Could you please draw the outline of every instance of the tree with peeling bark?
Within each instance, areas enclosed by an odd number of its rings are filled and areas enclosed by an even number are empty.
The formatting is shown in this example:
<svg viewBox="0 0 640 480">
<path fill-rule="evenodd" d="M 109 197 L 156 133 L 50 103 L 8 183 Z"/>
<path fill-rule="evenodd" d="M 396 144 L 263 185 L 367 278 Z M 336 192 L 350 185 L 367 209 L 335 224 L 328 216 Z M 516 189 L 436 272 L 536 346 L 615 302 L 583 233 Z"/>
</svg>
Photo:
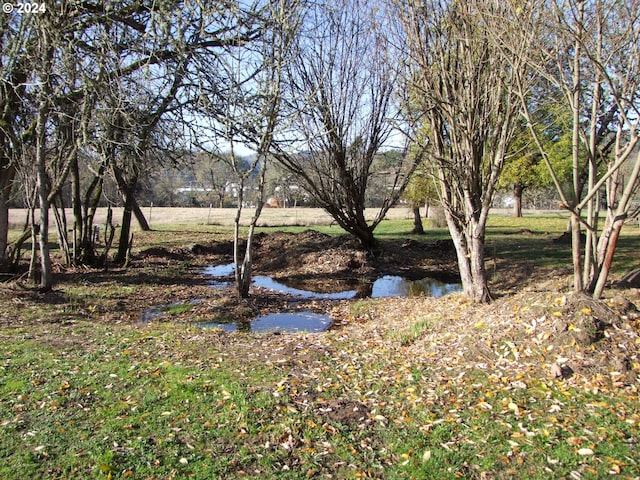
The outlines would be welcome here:
<svg viewBox="0 0 640 480">
<path fill-rule="evenodd" d="M 288 68 L 287 95 L 289 106 L 296 114 L 288 136 L 273 144 L 276 160 L 293 174 L 318 205 L 328 212 L 342 228 L 357 238 L 364 249 L 375 253 L 377 246 L 373 232 L 388 210 L 398 201 L 419 161 L 419 155 L 407 155 L 400 129 L 398 58 L 384 30 L 387 19 L 378 7 L 359 0 L 342 0 L 338 2 L 314 5 L 307 16 L 296 47 L 296 53 Z M 373 219 L 365 219 L 365 208 L 368 192 L 374 178 L 385 174 L 387 184 L 378 191 L 381 206 Z M 392 136 L 396 139 L 395 145 L 403 154 L 392 156 L 394 162 L 386 162 L 381 153 L 390 147 Z"/>
<path fill-rule="evenodd" d="M 525 116 L 565 208 L 570 212 L 572 229 L 572 254 L 575 291 L 589 291 L 596 298 L 600 297 L 606 284 L 620 231 L 629 213 L 640 173 L 640 156 L 638 152 L 640 108 L 640 2 L 633 0 L 606 2 L 598 0 L 556 0 L 549 2 L 534 2 L 518 11 L 512 28 L 522 35 L 514 42 L 525 42 L 532 45 L 523 57 L 541 77 L 561 93 L 560 105 L 571 113 L 571 144 L 572 156 L 571 187 L 568 192 L 563 187 L 546 145 L 539 137 L 536 120 L 530 109 L 530 92 L 522 87 L 521 97 Z M 602 225 L 600 204 L 606 203 L 606 217 Z M 583 249 L 581 237 L 583 227 L 586 231 L 586 241 Z M 505 49 L 513 48 L 513 43 L 509 45 L 497 41 Z M 626 165 L 627 173 L 624 179 L 621 172 Z"/>
<path fill-rule="evenodd" d="M 452 2 L 437 0 L 397 1 L 397 14 L 404 27 L 409 65 L 407 76 L 411 83 L 413 114 L 422 125 L 423 142 L 437 175 L 439 192 L 451 236 L 455 246 L 464 293 L 475 302 L 485 302 L 491 299 L 484 262 L 485 231 L 487 219 L 507 151 L 512 140 L 520 107 L 516 93 L 516 79 L 525 79 L 525 65 L 516 54 L 505 61 L 505 51 L 494 46 L 488 39 L 488 31 L 492 26 L 481 13 L 488 8 L 497 14 L 494 22 L 509 23 L 509 10 L 502 7 L 502 2 L 487 0 L 468 2 Z"/>
</svg>

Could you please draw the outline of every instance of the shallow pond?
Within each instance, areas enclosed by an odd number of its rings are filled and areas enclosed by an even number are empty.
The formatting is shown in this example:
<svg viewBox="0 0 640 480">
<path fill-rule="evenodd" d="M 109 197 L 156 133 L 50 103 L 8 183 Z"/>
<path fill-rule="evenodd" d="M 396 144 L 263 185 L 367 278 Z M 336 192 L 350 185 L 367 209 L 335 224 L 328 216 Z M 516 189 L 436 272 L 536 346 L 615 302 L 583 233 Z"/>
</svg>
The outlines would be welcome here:
<svg viewBox="0 0 640 480">
<path fill-rule="evenodd" d="M 453 293 L 460 292 L 462 288 L 460 283 L 449 283 L 428 277 L 416 280 L 409 280 L 400 276 L 395 276 L 387 275 L 377 279 L 372 286 L 371 298 L 398 297 L 410 297 L 425 296 L 438 297 Z"/>
<path fill-rule="evenodd" d="M 303 332 L 316 333 L 325 331 L 333 324 L 330 316 L 307 311 L 300 312 L 291 312 L 273 313 L 259 316 L 250 322 L 241 321 L 224 323 L 220 322 L 204 322 L 197 324 L 203 328 L 218 328 L 229 331 L 262 332 L 276 331 L 281 332 Z M 188 312 L 198 300 L 194 300 L 187 303 L 180 302 L 150 307 L 139 314 L 138 322 L 145 323 L 177 313 Z"/>
<path fill-rule="evenodd" d="M 449 283 L 428 277 L 416 280 L 412 280 L 399 276 L 385 275 L 372 282 L 362 282 L 358 284 L 357 288 L 327 292 L 316 291 L 306 283 L 306 288 L 299 288 L 299 284 L 294 281 L 277 280 L 267 276 L 254 276 L 252 280 L 252 286 L 266 288 L 281 293 L 305 299 L 328 300 L 340 300 L 358 298 L 414 297 L 423 295 L 437 297 L 461 291 L 461 285 L 457 283 Z M 221 288 L 233 285 L 233 280 L 228 278 L 233 275 L 234 263 L 208 267 L 202 272 L 206 275 L 213 277 L 210 286 Z M 326 289 L 324 282 L 322 286 Z"/>
<path fill-rule="evenodd" d="M 213 277 L 225 277 L 230 276 L 234 274 L 234 263 L 229 263 L 231 264 L 226 264 L 211 266 L 205 268 L 202 273 L 206 275 L 209 275 Z"/>
</svg>

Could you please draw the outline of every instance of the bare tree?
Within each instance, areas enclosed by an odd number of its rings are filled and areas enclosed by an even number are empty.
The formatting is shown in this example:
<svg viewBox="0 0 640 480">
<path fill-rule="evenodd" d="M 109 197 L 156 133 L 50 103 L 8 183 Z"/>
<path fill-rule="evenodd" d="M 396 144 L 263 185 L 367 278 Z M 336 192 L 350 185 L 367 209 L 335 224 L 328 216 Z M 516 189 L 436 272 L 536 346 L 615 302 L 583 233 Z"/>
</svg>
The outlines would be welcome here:
<svg viewBox="0 0 640 480">
<path fill-rule="evenodd" d="M 64 208 L 60 194 L 70 171 L 74 172 L 74 184 L 78 178 L 77 152 L 86 141 L 87 126 L 93 111 L 96 84 L 104 80 L 105 63 L 96 64 L 95 58 L 101 50 L 87 40 L 93 33 L 99 40 L 108 28 L 100 30 L 99 26 L 106 22 L 124 22 L 138 28 L 135 13 L 150 11 L 143 5 L 123 5 L 128 17 L 125 21 L 115 10 L 105 11 L 101 6 L 87 3 L 80 6 L 66 2 L 50 6 L 42 14 L 21 16 L 20 27 L 12 29 L 17 34 L 14 64 L 20 66 L 14 73 L 21 73 L 22 79 L 12 76 L 4 77 L 5 84 L 14 92 L 21 92 L 20 103 L 30 105 L 29 123 L 14 114 L 5 131 L 11 133 L 14 152 L 20 141 L 30 140 L 33 144 L 35 173 L 38 189 L 40 259 L 41 263 L 40 288 L 45 291 L 52 288 L 51 260 L 49 250 L 49 211 L 51 204 Z M 55 210 L 61 244 L 66 245 L 67 227 L 63 209 Z M 21 135 L 18 131 L 25 125 L 29 125 Z M 21 148 L 23 157 L 27 152 L 25 148 Z"/>
<path fill-rule="evenodd" d="M 76 54 L 78 58 L 84 58 L 81 91 L 87 103 L 91 105 L 92 115 L 83 131 L 81 151 L 84 161 L 75 161 L 71 169 L 72 203 L 74 216 L 73 241 L 75 245 L 74 260 L 89 265 L 103 264 L 107 255 L 97 256 L 93 224 L 96 209 L 103 196 L 103 187 L 107 174 L 115 168 L 116 160 L 124 156 L 131 160 L 130 152 L 136 148 L 130 143 L 134 112 L 138 113 L 133 104 L 143 96 L 135 87 L 141 76 L 140 69 L 155 73 L 160 68 L 156 66 L 169 57 L 166 43 L 158 43 L 150 32 L 156 33 L 155 23 L 171 23 L 169 14 L 159 5 L 155 7 L 140 3 L 121 5 L 115 9 L 107 9 L 98 4 L 84 4 L 81 12 L 86 21 L 92 27 L 75 32 L 78 40 Z M 161 85 L 156 85 L 158 95 L 164 93 Z M 149 73 L 146 83 L 152 83 L 153 74 Z M 118 187 L 123 191 L 125 182 L 120 174 L 122 182 Z M 146 227 L 146 221 L 142 215 L 142 225 Z M 144 126 L 137 125 L 138 130 L 142 130 Z M 146 105 L 141 104 L 139 109 L 144 109 Z M 138 119 L 144 115 L 138 114 Z"/>
<path fill-rule="evenodd" d="M 175 67 L 165 63 L 167 70 L 161 69 L 160 75 L 154 79 L 151 91 L 144 89 L 138 84 L 138 93 L 143 93 L 133 101 L 127 100 L 127 107 L 119 112 L 123 121 L 121 125 L 124 143 L 120 145 L 119 153 L 110 163 L 111 171 L 123 197 L 124 208 L 117 253 L 115 259 L 117 263 L 125 263 L 130 246 L 130 231 L 132 215 L 136 216 L 144 229 L 148 231 L 149 227 L 136 201 L 136 192 L 141 173 L 152 157 L 151 150 L 158 147 L 162 140 L 161 123 L 174 106 L 186 72 L 185 66 L 189 56 L 179 58 Z"/>
<path fill-rule="evenodd" d="M 597 0 L 556 0 L 551 2 L 536 2 L 518 11 L 518 31 L 524 35 L 517 40 L 533 44 L 524 57 L 539 75 L 562 93 L 560 108 L 571 111 L 572 182 L 568 192 L 563 187 L 546 145 L 538 136 L 534 117 L 531 112 L 528 91 L 523 87 L 522 97 L 525 115 L 565 208 L 570 211 L 572 224 L 572 255 L 574 271 L 574 290 L 588 290 L 597 298 L 601 296 L 606 283 L 620 231 L 629 212 L 640 173 L 640 155 L 638 151 L 638 120 L 640 116 L 640 78 L 637 73 L 640 62 L 640 3 L 636 0 L 609 2 Z M 604 189 L 606 207 L 605 225 L 600 226 L 601 193 Z M 581 226 L 587 229 L 584 255 L 581 243 Z M 622 177 L 621 170 L 626 165 L 628 170 L 626 178 Z"/>
<path fill-rule="evenodd" d="M 505 62 L 504 52 L 492 45 L 488 37 L 488 22 L 480 15 L 483 10 L 492 8 L 501 23 L 509 23 L 508 11 L 494 1 L 452 2 L 441 0 L 401 1 L 398 14 L 404 26 L 410 65 L 408 74 L 413 94 L 409 107 L 413 115 L 423 126 L 421 130 L 428 157 L 437 171 L 438 187 L 449 229 L 455 246 L 464 293 L 475 302 L 484 302 L 490 299 L 484 260 L 484 250 L 486 223 L 506 153 L 513 136 L 519 105 L 515 89 L 516 79 L 523 75 L 523 66 L 516 57 Z"/>
<path fill-rule="evenodd" d="M 177 126 L 186 122 L 180 115 L 180 108 L 191 99 L 190 95 L 198 86 L 184 82 L 194 73 L 189 64 L 196 53 L 213 57 L 227 49 L 241 49 L 252 39 L 263 23 L 259 12 L 277 6 L 285 13 L 289 4 L 284 2 L 245 4 L 242 8 L 231 2 L 219 2 L 214 4 L 128 1 L 114 5 L 86 2 L 80 4 L 68 2 L 52 5 L 45 14 L 16 17 L 3 17 L 2 44 L 3 89 L 1 103 L 3 108 L 2 143 L 1 200 L 8 197 L 15 170 L 15 158 L 28 154 L 27 149 L 18 149 L 18 140 L 31 140 L 37 167 L 36 177 L 40 188 L 40 237 L 42 265 L 41 288 L 51 289 L 51 273 L 48 246 L 48 218 L 50 205 L 65 206 L 59 193 L 70 172 L 76 236 L 81 242 L 75 257 L 91 261 L 94 257 L 91 243 L 93 214 L 100 198 L 105 174 L 110 170 L 123 193 L 125 210 L 118 260 L 123 260 L 127 249 L 131 212 L 136 212 L 136 185 L 151 147 L 167 143 L 167 130 L 161 130 L 168 116 L 173 116 Z M 85 157 L 98 159 L 93 177 L 83 191 L 78 151 Z M 5 239 L 8 224 L 6 201 L 0 204 L 0 236 Z M 57 217 L 62 244 L 66 242 L 66 219 L 61 208 Z M 25 104 L 25 98 L 30 99 L 28 119 L 24 120 L 15 106 Z M 5 240 L 0 243 L 3 257 L 7 246 Z"/>
<path fill-rule="evenodd" d="M 90 34 L 82 36 L 81 48 L 94 60 L 87 75 L 88 92 L 94 99 L 95 112 L 85 147 L 94 150 L 94 157 L 99 159 L 92 178 L 83 193 L 80 192 L 78 171 L 74 171 L 74 207 L 80 247 L 77 257 L 92 264 L 95 260 L 92 223 L 95 209 L 100 199 L 105 175 L 110 172 L 121 194 L 124 211 L 115 262 L 125 263 L 130 244 L 131 219 L 135 216 L 142 230 L 151 229 L 136 199 L 140 177 L 157 157 L 153 155 L 170 143 L 177 150 L 176 132 L 181 132 L 182 119 L 180 110 L 185 100 L 181 97 L 190 62 L 196 50 L 216 46 L 222 39 L 211 37 L 201 26 L 210 12 L 194 4 L 180 8 L 171 2 L 122 5 L 121 10 L 105 9 L 99 5 L 84 6 L 98 19 Z"/>
<path fill-rule="evenodd" d="M 398 60 L 384 30 L 386 18 L 380 8 L 360 0 L 343 0 L 314 6 L 307 16 L 296 47 L 296 53 L 288 69 L 287 99 L 296 116 L 289 134 L 273 144 L 276 159 L 293 174 L 318 205 L 326 210 L 340 226 L 359 240 L 363 248 L 372 251 L 377 250 L 373 232 L 388 210 L 400 197 L 418 160 L 417 156 L 397 155 L 392 163 L 384 162 L 380 154 L 384 148 L 391 148 L 391 139 L 396 140 L 395 146 L 404 152 L 404 141 L 399 130 L 398 85 Z M 388 179 L 386 186 L 378 191 L 381 196 L 381 205 L 375 218 L 369 222 L 365 217 L 365 208 L 368 191 L 372 178 L 383 173 Z"/>
<path fill-rule="evenodd" d="M 201 148 L 219 156 L 233 170 L 237 185 L 238 199 L 234 227 L 234 255 L 236 286 L 240 298 L 248 297 L 252 277 L 253 263 L 253 244 L 255 229 L 264 204 L 264 190 L 272 145 L 285 119 L 282 107 L 283 94 L 282 89 L 284 68 L 290 57 L 291 46 L 299 27 L 302 4 L 299 0 L 275 0 L 267 2 L 257 2 L 239 7 L 237 20 L 244 24 L 252 25 L 254 34 L 246 37 L 240 49 L 238 44 L 229 44 L 222 54 L 215 57 L 203 58 L 199 71 L 200 110 L 208 121 L 207 129 L 213 136 L 210 142 L 198 142 Z M 257 178 L 255 209 L 248 226 L 245 244 L 241 240 L 241 214 L 245 204 L 246 185 L 250 178 Z M 254 153 L 247 163 L 246 147 Z"/>
<path fill-rule="evenodd" d="M 38 15 L 34 27 L 37 33 L 33 46 L 33 70 L 35 110 L 35 157 L 38 206 L 40 211 L 38 238 L 40 261 L 40 279 L 39 286 L 41 291 L 51 290 L 53 283 L 53 277 L 49 243 L 49 219 L 50 207 L 59 194 L 76 155 L 80 143 L 77 135 L 77 123 L 84 123 L 79 119 L 90 114 L 83 97 L 76 95 L 74 70 L 71 53 L 73 48 L 72 33 L 73 18 L 68 10 L 69 5 L 63 4 L 54 9 L 50 9 L 45 13 Z M 57 135 L 51 135 L 51 129 L 55 129 Z"/>
</svg>

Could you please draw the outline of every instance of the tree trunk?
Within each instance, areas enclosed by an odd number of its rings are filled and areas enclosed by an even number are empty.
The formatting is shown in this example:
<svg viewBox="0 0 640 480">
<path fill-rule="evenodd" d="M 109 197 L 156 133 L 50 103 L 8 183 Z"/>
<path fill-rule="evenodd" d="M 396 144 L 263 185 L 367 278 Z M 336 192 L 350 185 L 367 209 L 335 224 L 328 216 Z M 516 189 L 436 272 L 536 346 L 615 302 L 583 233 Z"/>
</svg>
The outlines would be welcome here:
<svg viewBox="0 0 640 480">
<path fill-rule="evenodd" d="M 447 212 L 447 221 L 452 238 L 455 247 L 463 290 L 463 293 L 475 303 L 486 303 L 492 300 L 487 282 L 486 270 L 484 264 L 484 229 L 481 225 L 475 224 L 467 227 L 469 232 L 465 232 Z"/>
<path fill-rule="evenodd" d="M 257 222 L 261 213 L 262 207 L 262 198 L 259 199 L 254 215 L 249 226 L 245 248 L 244 255 L 241 254 L 240 231 L 240 216 L 242 208 L 241 206 L 243 194 L 239 194 L 239 205 L 236 216 L 234 227 L 234 252 L 235 274 L 238 296 L 241 298 L 248 298 L 252 279 L 253 255 L 253 244 Z M 242 262 L 239 262 L 241 256 L 243 257 Z"/>
<path fill-rule="evenodd" d="M 42 292 L 47 292 L 51 290 L 53 285 L 53 279 L 52 268 L 48 238 L 49 207 L 46 201 L 43 204 L 43 199 L 40 195 L 40 226 L 39 230 L 38 241 L 40 256 L 40 264 L 41 268 L 40 277 L 40 285 L 39 290 Z"/>
<path fill-rule="evenodd" d="M 571 217 L 572 247 L 572 259 L 574 274 L 574 292 L 582 292 L 584 288 L 582 280 L 582 274 L 581 243 L 581 228 L 579 215 L 572 212 Z"/>
<path fill-rule="evenodd" d="M 4 160 L 0 165 L 0 271 L 3 271 L 6 262 L 8 258 L 8 253 L 7 249 L 8 245 L 9 217 L 9 203 L 11 192 L 13 179 L 15 175 L 15 168 L 10 162 L 4 167 Z"/>
<path fill-rule="evenodd" d="M 80 191 L 81 187 L 80 177 L 77 156 L 74 156 L 73 162 L 70 170 L 71 176 L 72 198 L 72 207 L 74 219 L 73 238 L 73 244 L 75 247 L 73 253 L 73 260 L 75 264 L 82 256 L 83 245 L 82 241 L 84 237 L 83 231 L 85 224 L 84 224 L 82 204 Z"/>
<path fill-rule="evenodd" d="M 375 255 L 377 251 L 378 247 L 378 243 L 374 236 L 373 231 L 369 227 L 358 229 L 355 234 L 359 241 L 362 248 L 371 254 Z"/>
<path fill-rule="evenodd" d="M 65 259 L 65 263 L 67 266 L 71 266 L 74 260 L 73 255 L 76 253 L 72 252 L 67 233 L 68 229 L 66 216 L 65 207 L 60 196 L 56 196 L 54 200 L 50 202 L 50 207 L 53 207 L 53 213 L 56 224 L 58 236 L 59 249 L 64 255 Z"/>
<path fill-rule="evenodd" d="M 347 215 L 334 205 L 324 206 L 325 211 L 335 219 L 339 226 L 349 233 L 357 238 L 362 249 L 373 255 L 377 255 L 378 244 L 373 232 L 375 225 L 368 225 L 364 214 L 364 208 L 360 209 L 352 215 Z"/>
<path fill-rule="evenodd" d="M 606 247 L 603 258 L 603 262 L 601 266 L 599 265 L 598 271 L 595 277 L 594 276 L 595 284 L 593 290 L 593 297 L 596 299 L 600 299 L 604 290 L 617 244 L 620 232 L 624 223 L 624 218 L 617 218 L 614 222 L 612 230 L 609 237 L 606 242 Z"/>
<path fill-rule="evenodd" d="M 94 238 L 94 230 L 93 222 L 102 192 L 104 170 L 106 170 L 106 165 L 101 163 L 100 168 L 87 189 L 85 193 L 85 199 L 82 208 L 84 218 L 80 218 L 83 223 L 81 231 L 79 260 L 83 263 L 89 265 L 96 265 L 96 238 Z"/>
<path fill-rule="evenodd" d="M 575 41 L 575 49 L 573 63 L 573 70 L 572 109 L 573 123 L 572 133 L 573 193 L 572 205 L 575 207 L 580 201 L 581 183 L 580 141 L 581 121 L 581 95 L 583 90 L 580 65 L 582 41 L 582 37 L 584 26 L 583 22 L 585 9 L 585 2 L 579 2 L 578 7 L 577 25 L 578 29 Z M 580 234 L 581 230 L 580 215 L 579 211 L 572 210 L 571 218 L 572 222 L 572 258 L 574 269 L 574 290 L 577 292 L 582 292 L 584 288 L 582 275 L 581 242 Z"/>
<path fill-rule="evenodd" d="M 240 240 L 240 227 L 241 215 L 243 207 L 244 191 L 244 179 L 241 179 L 239 186 L 237 202 L 236 215 L 234 221 L 234 256 L 235 276 L 237 292 L 240 298 L 248 298 L 251 280 L 252 268 L 252 258 L 251 254 L 247 254 L 249 242 L 245 248 L 245 255 L 242 256 L 240 251 L 241 247 Z M 243 257 L 242 263 L 239 260 Z"/>
<path fill-rule="evenodd" d="M 123 198 L 127 197 L 130 204 L 130 210 L 135 216 L 142 231 L 150 231 L 150 227 L 144 215 L 135 198 L 135 189 L 137 185 L 138 177 L 137 173 L 127 180 L 120 169 L 114 165 L 112 169 L 116 182 Z"/>
<path fill-rule="evenodd" d="M 464 238 L 461 232 L 456 229 L 450 229 L 451 234 L 455 249 L 458 262 L 458 267 L 464 294 L 471 299 L 473 299 L 473 294 L 474 290 L 473 285 L 473 277 L 470 262 L 470 258 L 467 254 L 467 249 Z"/>
<path fill-rule="evenodd" d="M 418 206 L 413 206 L 414 227 L 412 231 L 413 234 L 417 234 L 421 235 L 425 233 L 422 222 L 420 210 Z"/>
<path fill-rule="evenodd" d="M 256 207 L 249 226 L 244 256 L 241 264 L 239 264 L 240 254 L 240 242 L 239 237 L 241 213 L 243 207 L 244 191 L 244 182 L 247 177 L 241 177 L 238 196 L 238 205 L 234 225 L 234 255 L 236 284 L 238 292 L 239 298 L 248 298 L 252 277 L 253 244 L 255 229 L 262 210 L 264 206 L 264 189 L 266 176 L 267 162 L 265 157 L 260 167 L 258 185 L 258 193 L 256 203 Z M 250 171 L 254 170 L 258 164 L 256 160 Z M 257 159 L 262 158 L 257 155 Z"/>
<path fill-rule="evenodd" d="M 132 201 L 133 195 L 130 191 L 134 189 L 129 189 L 124 193 L 125 197 L 123 214 L 118 246 L 118 250 L 114 260 L 116 264 L 122 265 L 126 262 L 129 246 L 130 232 L 132 216 Z"/>
<path fill-rule="evenodd" d="M 484 239 L 474 236 L 469 243 L 469 253 L 471 268 L 473 283 L 473 300 L 477 303 L 487 303 L 492 299 L 489 291 L 485 266 L 484 249 Z"/>
<path fill-rule="evenodd" d="M 132 211 L 135 216 L 141 230 L 144 231 L 150 231 L 151 228 L 146 218 L 134 195 L 132 201 Z"/>
<path fill-rule="evenodd" d="M 243 260 L 239 267 L 236 267 L 236 281 L 238 294 L 240 298 L 248 298 L 252 278 L 253 244 L 254 233 L 255 225 L 252 224 L 249 228 L 249 232 L 247 238 Z M 238 243 L 236 259 L 240 257 L 239 246 L 239 241 Z"/>
<path fill-rule="evenodd" d="M 596 271 L 591 286 L 593 286 L 593 297 L 599 299 L 603 292 L 610 269 L 620 233 L 625 221 L 628 217 L 628 213 L 631 207 L 631 202 L 640 173 L 640 151 L 638 151 L 631 171 L 628 173 L 627 184 L 624 188 L 619 198 L 617 197 L 618 187 L 618 182 L 608 186 L 609 194 L 607 217 L 597 248 L 597 260 Z M 617 202 L 617 207 L 615 210 L 611 207 Z"/>
<path fill-rule="evenodd" d="M 49 181 L 46 170 L 45 132 L 48 113 L 45 101 L 43 100 L 38 113 L 37 124 L 36 151 L 38 196 L 40 212 L 40 221 L 38 239 L 41 269 L 40 276 L 40 291 L 45 292 L 52 290 L 53 279 L 48 236 L 49 232 Z"/>
<path fill-rule="evenodd" d="M 31 231 L 31 252 L 29 264 L 28 274 L 28 278 L 34 285 L 37 281 L 36 274 L 37 254 L 38 246 L 39 226 L 36 222 L 35 206 L 31 205 L 29 208 L 29 214 L 30 222 L 32 226 Z"/>
<path fill-rule="evenodd" d="M 514 184 L 513 188 L 514 208 L 514 217 L 518 218 L 522 218 L 522 198 L 524 190 L 524 186 L 520 184 Z"/>
</svg>

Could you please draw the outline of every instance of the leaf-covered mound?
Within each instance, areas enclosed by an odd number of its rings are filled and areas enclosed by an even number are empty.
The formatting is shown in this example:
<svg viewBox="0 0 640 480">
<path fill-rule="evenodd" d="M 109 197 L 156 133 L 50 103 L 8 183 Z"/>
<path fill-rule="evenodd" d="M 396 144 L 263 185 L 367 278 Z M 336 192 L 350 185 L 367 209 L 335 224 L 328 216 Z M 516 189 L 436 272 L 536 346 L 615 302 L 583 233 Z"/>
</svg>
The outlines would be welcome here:
<svg viewBox="0 0 640 480">
<path fill-rule="evenodd" d="M 353 329 L 376 335 L 379 341 L 398 342 L 403 348 L 403 355 L 425 358 L 432 364 L 445 371 L 456 371 L 460 374 L 470 370 L 479 370 L 515 381 L 520 378 L 557 378 L 569 383 L 598 386 L 638 388 L 637 375 L 640 371 L 640 313 L 637 306 L 640 302 L 638 291 L 625 291 L 635 304 L 622 294 L 600 302 L 580 294 L 560 294 L 555 292 L 524 291 L 517 294 L 502 297 L 487 305 L 471 304 L 461 295 L 424 299 L 385 299 L 368 302 L 365 309 L 347 318 L 358 325 Z"/>
</svg>

